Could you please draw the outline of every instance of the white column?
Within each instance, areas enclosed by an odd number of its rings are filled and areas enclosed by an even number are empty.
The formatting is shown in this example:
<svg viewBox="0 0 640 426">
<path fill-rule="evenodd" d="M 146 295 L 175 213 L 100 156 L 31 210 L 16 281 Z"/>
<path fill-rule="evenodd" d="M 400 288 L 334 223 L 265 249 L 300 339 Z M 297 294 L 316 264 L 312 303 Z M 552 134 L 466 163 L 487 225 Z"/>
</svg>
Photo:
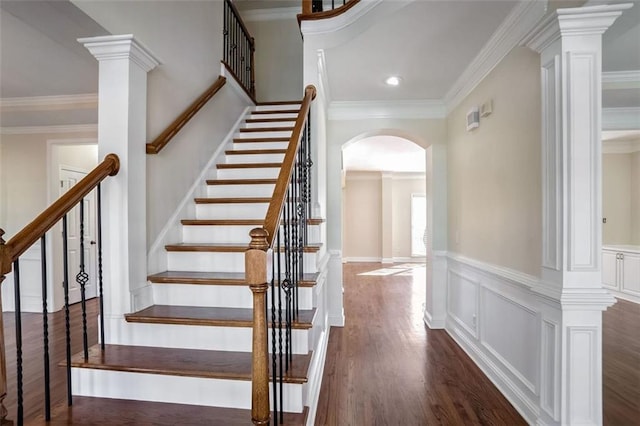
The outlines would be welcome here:
<svg viewBox="0 0 640 426">
<path fill-rule="evenodd" d="M 393 177 L 391 172 L 382 172 L 381 177 L 381 240 L 381 249 L 382 263 L 393 263 L 393 219 L 392 215 L 393 205 Z"/>
<path fill-rule="evenodd" d="M 120 159 L 120 171 L 116 176 L 107 180 L 102 190 L 103 221 L 102 225 L 103 247 L 105 314 L 106 319 L 117 319 L 133 310 L 132 294 L 147 285 L 146 218 L 146 135 L 147 73 L 158 65 L 159 61 L 130 35 L 119 35 L 78 39 L 99 60 L 99 108 L 98 131 L 99 159 L 110 153 L 116 153 Z M 111 340 L 107 332 L 107 343 Z"/>
<path fill-rule="evenodd" d="M 596 425 L 602 423 L 602 311 L 616 301 L 601 285 L 601 219 L 602 215 L 601 170 L 601 79 L 602 35 L 630 4 L 559 9 L 542 22 L 526 45 L 541 54 L 542 104 L 543 229 L 542 283 L 534 290 L 554 301 L 542 314 L 541 351 L 540 424 L 583 424 Z"/>
</svg>

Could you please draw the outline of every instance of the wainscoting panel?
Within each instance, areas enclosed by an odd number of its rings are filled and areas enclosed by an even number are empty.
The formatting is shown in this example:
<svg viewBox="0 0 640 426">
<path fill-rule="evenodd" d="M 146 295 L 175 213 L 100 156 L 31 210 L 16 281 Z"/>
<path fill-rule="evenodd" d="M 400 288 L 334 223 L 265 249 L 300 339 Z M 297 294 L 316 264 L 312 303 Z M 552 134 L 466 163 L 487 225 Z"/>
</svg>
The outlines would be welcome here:
<svg viewBox="0 0 640 426">
<path fill-rule="evenodd" d="M 471 275 L 463 273 L 455 269 L 449 269 L 448 276 L 448 314 L 458 325 L 462 327 L 471 335 L 477 339 L 478 290 L 479 280 Z"/>
</svg>

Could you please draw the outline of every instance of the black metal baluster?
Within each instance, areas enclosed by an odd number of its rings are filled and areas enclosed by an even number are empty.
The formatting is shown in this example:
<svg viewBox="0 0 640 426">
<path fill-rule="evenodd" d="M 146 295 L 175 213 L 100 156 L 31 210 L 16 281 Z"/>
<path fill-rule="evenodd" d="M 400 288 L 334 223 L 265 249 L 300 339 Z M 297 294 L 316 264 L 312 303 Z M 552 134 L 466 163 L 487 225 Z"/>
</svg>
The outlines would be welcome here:
<svg viewBox="0 0 640 426">
<path fill-rule="evenodd" d="M 271 283 L 271 326 L 272 340 L 271 344 L 272 350 L 272 375 L 273 397 L 273 409 L 274 413 L 278 413 L 277 404 L 278 400 L 277 395 L 278 388 L 277 387 L 277 355 L 276 316 L 276 269 L 275 271 L 276 262 L 271 262 L 272 278 Z"/>
<path fill-rule="evenodd" d="M 97 186 L 97 239 L 98 275 L 99 297 L 100 323 L 100 335 L 101 349 L 105 351 L 105 339 L 104 316 L 104 305 L 103 282 L 102 246 L 102 228 L 101 199 L 101 186 L 99 183 Z"/>
<path fill-rule="evenodd" d="M 280 390 L 279 395 L 279 401 L 282 401 L 283 397 L 283 327 L 282 304 L 282 294 L 284 283 L 282 279 L 281 250 L 281 237 L 282 231 L 279 226 L 277 237 L 277 259 L 278 281 L 278 319 L 279 355 L 279 386 Z M 280 406 L 280 419 L 279 423 L 283 423 L 283 409 L 281 404 Z M 278 411 L 273 410 L 276 415 L 276 423 L 278 416 Z"/>
<path fill-rule="evenodd" d="M 228 48 L 229 50 L 228 41 L 228 29 L 229 29 L 228 25 L 229 5 L 225 0 L 223 11 L 223 59 L 226 64 L 228 64 Z"/>
<path fill-rule="evenodd" d="M 332 0 L 331 2 L 332 10 L 335 9 L 335 0 Z"/>
<path fill-rule="evenodd" d="M 307 125 L 306 129 L 307 135 L 307 158 L 306 163 L 308 180 L 307 178 L 307 200 L 308 198 L 307 207 L 307 217 L 311 218 L 312 217 L 311 205 L 312 207 L 312 201 L 311 182 L 312 176 L 311 169 L 313 165 L 313 162 L 311 158 L 311 112 L 309 111 L 307 118 Z"/>
<path fill-rule="evenodd" d="M 43 348 L 44 352 L 43 356 L 44 368 L 45 416 L 46 421 L 49 421 L 51 417 L 50 396 L 50 367 L 49 344 L 48 315 L 48 304 L 47 299 L 48 295 L 47 282 L 46 244 L 46 234 L 41 237 L 41 252 L 42 294 L 43 316 Z"/>
<path fill-rule="evenodd" d="M 88 344 L 87 327 L 86 304 L 86 284 L 90 278 L 85 271 L 84 232 L 84 200 L 83 198 L 79 204 L 80 212 L 80 264 L 79 266 L 80 270 L 76 276 L 76 282 L 80 285 L 81 297 L 82 320 L 83 334 L 83 352 L 85 361 L 88 361 Z"/>
<path fill-rule="evenodd" d="M 22 342 L 21 306 L 20 285 L 20 280 L 19 259 L 16 259 L 13 264 L 14 276 L 15 316 L 16 355 L 17 389 L 17 424 L 20 426 L 23 424 L 23 365 Z"/>
<path fill-rule="evenodd" d="M 69 300 L 69 282 L 68 259 L 68 242 L 67 219 L 67 214 L 63 218 L 63 286 L 65 306 L 65 312 L 66 354 L 67 395 L 67 400 L 68 406 L 72 406 L 72 398 L 71 365 L 71 346 L 70 323 Z"/>
</svg>

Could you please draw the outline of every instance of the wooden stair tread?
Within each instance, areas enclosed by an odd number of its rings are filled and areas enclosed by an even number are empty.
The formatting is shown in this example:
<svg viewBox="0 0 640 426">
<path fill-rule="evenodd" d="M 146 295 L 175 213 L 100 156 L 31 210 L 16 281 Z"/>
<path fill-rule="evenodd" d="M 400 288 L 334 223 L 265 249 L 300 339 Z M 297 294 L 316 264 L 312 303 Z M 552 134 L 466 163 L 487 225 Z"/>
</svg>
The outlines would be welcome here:
<svg viewBox="0 0 640 426">
<path fill-rule="evenodd" d="M 270 203 L 271 199 L 270 197 L 200 197 L 194 199 L 196 204 L 224 204 L 247 203 Z"/>
<path fill-rule="evenodd" d="M 245 252 L 248 248 L 248 242 L 246 243 L 179 243 L 166 245 L 165 250 L 172 252 L 234 252 L 232 253 L 241 252 Z M 306 253 L 315 253 L 319 251 L 321 244 L 308 244 L 302 249 Z M 281 253 L 285 248 L 281 248 Z"/>
<path fill-rule="evenodd" d="M 185 219 L 181 220 L 181 225 L 196 226 L 211 226 L 226 225 L 230 226 L 247 225 L 263 226 L 264 222 L 264 219 Z M 319 225 L 325 221 L 322 219 L 318 219 L 312 218 L 307 220 L 307 225 Z"/>
<path fill-rule="evenodd" d="M 257 149 L 255 150 L 229 150 L 225 151 L 225 155 L 252 155 L 273 154 L 285 154 L 287 149 Z"/>
<path fill-rule="evenodd" d="M 224 169 L 245 168 L 280 168 L 282 165 L 282 163 L 226 163 L 222 163 L 215 166 L 219 169 Z"/>
<path fill-rule="evenodd" d="M 66 400 L 52 407 L 52 418 L 51 422 L 46 422 L 43 416 L 25 422 L 26 426 L 77 425 L 107 426 L 120 425 L 145 425 L 164 426 L 187 425 L 191 426 L 207 425 L 244 426 L 251 424 L 251 411 L 240 409 L 154 402 L 104 398 L 74 396 L 72 407 L 67 406 Z M 284 422 L 285 426 L 301 426 L 305 424 L 308 411 L 306 406 L 303 413 L 284 413 Z"/>
<path fill-rule="evenodd" d="M 253 111 L 252 110 L 251 115 L 262 114 L 268 115 L 269 114 L 295 114 L 299 113 L 299 109 L 283 109 L 281 110 L 269 110 Z"/>
<path fill-rule="evenodd" d="M 253 309 L 237 308 L 210 307 L 190 306 L 157 305 L 153 305 L 135 313 L 124 315 L 127 322 L 169 324 L 212 326 L 231 327 L 252 327 L 253 323 Z M 312 321 L 315 314 L 315 309 L 310 310 L 299 310 L 299 318 L 291 324 L 293 329 L 308 329 L 312 328 Z M 267 319 L 271 318 L 271 314 L 268 310 Z"/>
<path fill-rule="evenodd" d="M 160 273 L 151 275 L 147 277 L 149 281 L 153 283 L 180 284 L 226 285 L 246 285 L 245 274 L 241 272 L 230 273 L 226 272 L 205 272 L 183 271 L 165 271 Z M 311 287 L 315 286 L 319 273 L 309 273 L 304 275 L 303 280 L 299 282 L 299 287 Z"/>
<path fill-rule="evenodd" d="M 294 127 L 287 126 L 285 127 L 264 127 L 248 128 L 244 128 L 238 129 L 242 133 L 246 133 L 269 132 L 284 132 L 293 131 Z"/>
<path fill-rule="evenodd" d="M 176 376 L 238 380 L 251 380 L 252 352 L 239 352 L 140 346 L 116 345 L 105 345 L 105 350 L 101 351 L 101 345 L 97 344 L 89 348 L 89 358 L 85 361 L 82 351 L 71 358 L 71 367 L 128 372 L 169 375 Z M 306 383 L 308 370 L 311 354 L 299 355 L 294 354 L 292 364 L 283 381 L 287 383 Z"/>
<path fill-rule="evenodd" d="M 274 184 L 277 182 L 277 179 L 211 179 L 206 181 L 206 185 L 251 185 Z"/>
<path fill-rule="evenodd" d="M 261 138 L 234 138 L 233 141 L 235 143 L 253 143 L 284 142 L 289 142 L 291 138 L 283 137 L 263 137 Z"/>
</svg>

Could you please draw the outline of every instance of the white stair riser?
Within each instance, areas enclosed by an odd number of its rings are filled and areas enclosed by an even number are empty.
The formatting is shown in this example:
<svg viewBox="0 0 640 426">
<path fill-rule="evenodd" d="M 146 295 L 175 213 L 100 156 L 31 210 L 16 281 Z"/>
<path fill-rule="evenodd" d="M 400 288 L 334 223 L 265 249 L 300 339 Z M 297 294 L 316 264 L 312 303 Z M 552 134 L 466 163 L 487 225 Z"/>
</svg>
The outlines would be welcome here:
<svg viewBox="0 0 640 426">
<path fill-rule="evenodd" d="M 188 243 L 232 243 L 236 242 L 241 243 L 247 241 L 250 231 L 260 225 L 182 225 L 183 235 L 183 242 Z M 319 243 L 319 225 L 308 226 L 308 233 L 309 243 Z"/>
<path fill-rule="evenodd" d="M 284 158 L 284 153 L 279 154 L 243 154 L 225 155 L 225 163 L 230 164 L 255 163 L 281 163 Z"/>
<path fill-rule="evenodd" d="M 294 122 L 297 118 L 298 113 L 271 113 L 267 114 L 252 114 L 248 117 L 251 119 L 289 119 Z"/>
<path fill-rule="evenodd" d="M 168 264 L 168 269 L 174 271 L 218 272 L 244 272 L 244 252 L 232 253 L 206 252 L 167 252 Z M 305 273 L 317 273 L 316 264 L 317 253 L 304 253 L 304 269 Z M 284 265 L 284 254 L 281 254 L 281 264 Z"/>
<path fill-rule="evenodd" d="M 268 208 L 268 203 L 230 203 L 228 204 L 196 204 L 196 219 L 249 219 L 264 218 Z"/>
<path fill-rule="evenodd" d="M 271 197 L 275 186 L 274 184 L 260 184 L 254 185 L 235 184 L 231 185 L 207 185 L 207 196 L 212 198 L 221 197 Z"/>
<path fill-rule="evenodd" d="M 296 118 L 291 119 L 293 120 L 281 121 L 257 122 L 244 123 L 243 128 L 263 128 L 286 127 L 294 127 L 295 125 Z M 274 117 L 264 117 L 269 119 L 276 118 Z"/>
<path fill-rule="evenodd" d="M 218 179 L 270 179 L 277 178 L 280 170 L 280 167 L 271 167 L 269 168 L 241 168 L 221 169 L 217 169 L 217 173 L 216 175 Z"/>
<path fill-rule="evenodd" d="M 214 307 L 243 308 L 253 308 L 253 296 L 251 291 L 248 286 L 225 285 L 199 285 L 177 284 L 153 284 L 153 289 L 154 303 L 160 305 L 189 306 Z M 299 287 L 298 292 L 298 308 L 306 310 L 313 309 L 313 288 L 307 287 Z M 268 294 L 269 304 L 272 296 L 272 290 L 269 289 Z"/>
<path fill-rule="evenodd" d="M 196 405 L 247 409 L 251 409 L 251 381 L 203 378 L 102 370 L 83 368 L 72 368 L 72 391 L 74 395 L 93 397 L 110 398 Z M 284 384 L 285 388 L 283 406 L 286 412 L 303 412 L 303 384 Z"/>
<path fill-rule="evenodd" d="M 250 142 L 232 143 L 232 150 L 243 150 L 266 149 L 287 149 L 288 145 L 288 142 Z"/>
<path fill-rule="evenodd" d="M 243 139 L 250 138 L 281 138 L 279 137 L 290 138 L 293 131 L 256 131 L 254 132 L 238 132 L 235 136 L 235 138 L 239 138 Z"/>
<path fill-rule="evenodd" d="M 124 319 L 109 321 L 110 327 L 105 327 L 105 341 L 110 344 L 157 347 L 195 349 L 242 352 L 252 352 L 252 327 L 227 327 L 138 323 L 127 323 Z M 313 332 L 309 329 L 292 329 L 292 349 L 294 354 L 306 354 L 312 349 L 313 339 Z M 272 331 L 269 327 L 268 332 L 269 344 L 270 351 Z"/>
<path fill-rule="evenodd" d="M 254 108 L 253 111 L 266 111 L 289 110 L 299 110 L 301 106 L 298 102 L 293 104 L 289 104 L 269 105 L 259 105 Z"/>
</svg>

